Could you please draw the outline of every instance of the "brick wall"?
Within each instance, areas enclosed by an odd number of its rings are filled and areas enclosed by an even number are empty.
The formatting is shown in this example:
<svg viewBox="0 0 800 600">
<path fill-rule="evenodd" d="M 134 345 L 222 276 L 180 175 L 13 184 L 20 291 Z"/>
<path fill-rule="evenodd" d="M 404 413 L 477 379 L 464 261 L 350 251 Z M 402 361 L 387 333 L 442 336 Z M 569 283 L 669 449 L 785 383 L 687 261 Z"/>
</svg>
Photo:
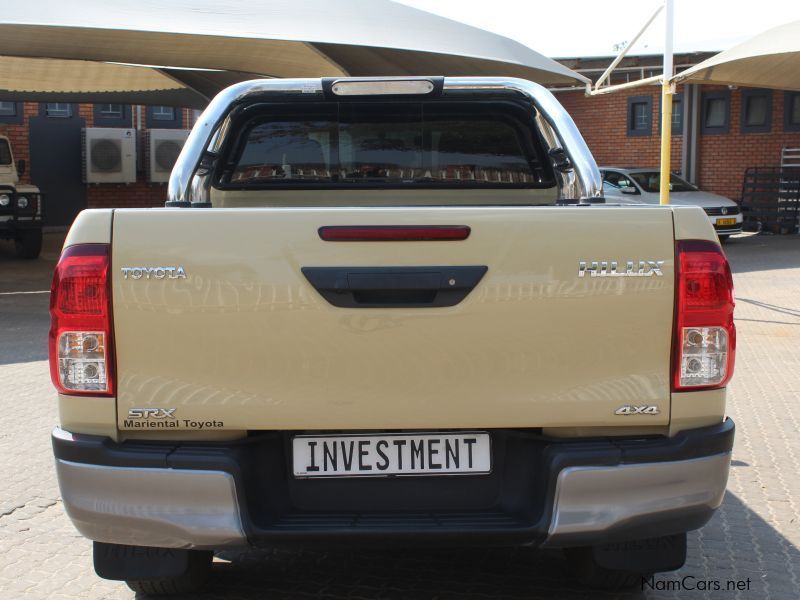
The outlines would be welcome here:
<svg viewBox="0 0 800 600">
<path fill-rule="evenodd" d="M 120 207 L 149 207 L 162 206 L 166 198 L 166 184 L 151 183 L 145 182 L 145 173 L 138 173 L 136 184 L 87 184 L 87 200 L 89 208 Z M 26 102 L 23 106 L 23 122 L 19 124 L 0 123 L 0 134 L 10 137 L 15 160 L 24 159 L 29 165 L 21 181 L 25 183 L 30 183 L 29 118 L 40 115 L 40 106 L 38 102 Z M 78 108 L 79 116 L 84 119 L 86 128 L 95 126 L 93 104 L 81 104 Z M 182 109 L 183 128 L 191 127 L 191 110 Z M 139 145 L 138 152 L 144 152 L 143 145 Z M 75 148 L 74 152 L 81 152 L 81 148 Z M 142 106 L 142 116 L 146 110 Z M 131 107 L 135 114 L 136 108 Z"/>
<path fill-rule="evenodd" d="M 91 184 L 87 186 L 87 199 L 89 208 L 122 208 L 155 207 L 162 206 L 166 200 L 167 183 L 148 183 L 144 172 L 138 172 L 136 184 Z M 93 105 L 81 105 L 81 114 L 86 120 L 86 127 L 94 126 Z M 182 119 L 184 129 L 190 127 L 191 110 L 182 109 Z M 144 138 L 141 138 L 137 149 L 144 157 Z M 145 113 L 145 107 L 141 107 L 142 119 Z M 136 113 L 136 107 L 132 107 L 132 112 Z M 138 163 L 144 164 L 143 160 Z"/>
<path fill-rule="evenodd" d="M 582 91 L 560 92 L 556 96 L 570 113 L 587 142 L 599 165 L 657 167 L 660 162 L 659 116 L 660 87 L 649 86 L 618 93 L 587 98 Z M 769 133 L 741 133 L 741 90 L 732 90 L 731 95 L 729 134 L 698 134 L 698 182 L 701 188 L 735 199 L 740 199 L 743 174 L 749 166 L 779 166 L 781 149 L 785 146 L 800 147 L 800 132 L 784 132 L 784 92 L 774 91 L 772 97 L 772 127 Z M 88 207 L 146 207 L 163 205 L 166 195 L 166 185 L 146 183 L 143 173 L 139 173 L 137 183 L 128 185 L 100 184 L 87 186 Z M 30 167 L 28 120 L 39 113 L 39 103 L 25 103 L 23 124 L 0 124 L 0 133 L 10 136 L 16 159 L 25 159 L 29 165 L 23 181 L 28 183 Z M 627 116 L 628 96 L 646 96 L 652 97 L 652 133 L 648 136 L 627 136 Z M 680 170 L 683 139 L 679 132 L 674 132 L 672 150 L 672 169 Z M 87 127 L 94 126 L 92 104 L 82 104 L 79 108 L 80 116 L 85 119 Z M 182 110 L 184 126 L 190 127 L 191 111 Z M 707 87 L 701 87 L 701 92 L 724 88 Z"/>
<path fill-rule="evenodd" d="M 772 122 L 771 131 L 764 133 L 741 133 L 742 90 L 734 90 L 731 94 L 730 122 L 729 133 L 713 135 L 701 134 L 699 142 L 698 156 L 699 184 L 703 189 L 707 189 L 734 199 L 740 199 L 744 172 L 749 167 L 771 167 L 780 166 L 781 150 L 785 146 L 800 147 L 800 132 L 784 132 L 784 92 L 775 90 L 772 94 Z M 700 89 L 709 91 L 715 88 L 709 87 Z"/>
<path fill-rule="evenodd" d="M 643 167 L 658 167 L 660 163 L 659 111 L 660 103 L 660 87 L 652 86 L 587 98 L 582 91 L 557 93 L 557 97 L 572 116 L 599 164 L 604 165 Z M 781 149 L 786 146 L 800 147 L 800 132 L 784 132 L 784 92 L 775 90 L 772 94 L 772 129 L 765 133 L 741 133 L 741 113 L 742 89 L 731 90 L 729 129 L 726 134 L 698 134 L 698 183 L 701 188 L 736 200 L 740 199 L 743 176 L 747 167 L 780 166 Z M 627 136 L 627 110 L 629 96 L 652 96 L 652 134 L 648 136 Z M 680 171 L 683 137 L 679 132 L 673 132 L 671 156 L 673 171 Z M 726 87 L 702 86 L 701 93 L 727 89 Z"/>
<path fill-rule="evenodd" d="M 660 103 L 660 87 L 648 86 L 629 91 L 591 97 L 587 98 L 582 91 L 560 92 L 556 96 L 571 115 L 600 166 L 641 167 L 658 167 L 660 163 L 659 111 Z M 651 122 L 651 136 L 627 136 L 627 122 L 628 100 L 630 96 L 650 96 L 652 100 Z M 679 132 L 673 132 L 672 161 L 674 166 L 680 167 L 682 136 Z"/>
</svg>

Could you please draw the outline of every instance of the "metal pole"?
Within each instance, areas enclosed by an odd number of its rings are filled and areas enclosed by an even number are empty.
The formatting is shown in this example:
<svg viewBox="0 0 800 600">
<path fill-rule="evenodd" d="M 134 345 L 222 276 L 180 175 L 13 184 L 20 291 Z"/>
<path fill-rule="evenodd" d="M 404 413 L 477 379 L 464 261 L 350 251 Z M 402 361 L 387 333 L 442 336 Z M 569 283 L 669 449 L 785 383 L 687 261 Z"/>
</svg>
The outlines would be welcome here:
<svg viewBox="0 0 800 600">
<path fill-rule="evenodd" d="M 670 80 L 673 75 L 673 0 L 666 0 L 665 5 L 666 10 L 665 45 L 663 67 L 663 76 L 661 104 L 662 108 L 660 189 L 660 204 L 665 205 L 669 204 L 669 193 L 671 162 L 672 97 L 674 92 L 673 85 Z"/>
<path fill-rule="evenodd" d="M 628 44 L 623 48 L 621 50 L 618 55 L 597 81 L 595 85 L 595 90 L 599 89 L 600 87 L 610 75 L 618 64 L 619 64 L 628 52 L 634 45 L 664 7 L 662 3 L 655 11 L 645 24 Z"/>
</svg>

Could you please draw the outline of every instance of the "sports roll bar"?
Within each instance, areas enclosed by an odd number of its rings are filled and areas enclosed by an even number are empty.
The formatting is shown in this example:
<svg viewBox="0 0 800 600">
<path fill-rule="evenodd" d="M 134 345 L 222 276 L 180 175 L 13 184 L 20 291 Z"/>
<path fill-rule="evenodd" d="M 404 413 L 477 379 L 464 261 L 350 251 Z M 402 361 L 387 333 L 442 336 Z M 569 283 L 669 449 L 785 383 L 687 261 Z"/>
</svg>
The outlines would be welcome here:
<svg viewBox="0 0 800 600">
<path fill-rule="evenodd" d="M 325 97 L 321 79 L 260 79 L 238 83 L 223 90 L 212 100 L 192 130 L 172 170 L 168 188 L 167 206 L 180 207 L 210 207 L 210 188 L 214 161 L 229 132 L 229 115 L 234 107 L 257 98 L 296 96 L 321 100 Z M 444 79 L 442 97 L 467 92 L 513 92 L 527 98 L 536 109 L 536 124 L 546 145 L 558 182 L 560 203 L 602 203 L 602 182 L 600 172 L 585 142 L 568 113 L 548 90 L 538 84 L 518 78 L 455 77 Z M 390 78 L 374 78 L 384 83 Z M 369 78 L 357 78 L 363 82 Z"/>
</svg>

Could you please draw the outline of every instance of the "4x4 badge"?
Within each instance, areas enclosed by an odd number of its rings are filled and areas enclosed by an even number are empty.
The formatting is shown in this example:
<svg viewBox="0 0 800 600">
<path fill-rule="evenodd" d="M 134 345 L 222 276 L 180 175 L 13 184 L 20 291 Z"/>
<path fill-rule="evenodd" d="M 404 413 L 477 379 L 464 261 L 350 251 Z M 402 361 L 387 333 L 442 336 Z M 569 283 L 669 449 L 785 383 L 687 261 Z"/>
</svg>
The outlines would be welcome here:
<svg viewBox="0 0 800 600">
<path fill-rule="evenodd" d="M 654 415 L 660 414 L 660 411 L 656 405 L 642 405 L 638 406 L 634 405 L 625 405 L 620 407 L 615 411 L 615 415 L 633 415 L 637 414 Z"/>
</svg>

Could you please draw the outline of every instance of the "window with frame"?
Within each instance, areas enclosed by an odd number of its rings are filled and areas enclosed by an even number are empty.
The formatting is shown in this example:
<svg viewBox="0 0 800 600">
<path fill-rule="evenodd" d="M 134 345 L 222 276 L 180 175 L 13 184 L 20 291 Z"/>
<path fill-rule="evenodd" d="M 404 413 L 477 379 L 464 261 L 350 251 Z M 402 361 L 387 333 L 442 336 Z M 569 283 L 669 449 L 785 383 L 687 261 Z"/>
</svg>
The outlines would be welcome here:
<svg viewBox="0 0 800 600">
<path fill-rule="evenodd" d="M 170 106 L 153 106 L 151 114 L 152 118 L 157 121 L 171 121 L 175 120 L 176 116 L 175 112 L 175 108 Z"/>
<path fill-rule="evenodd" d="M 652 97 L 647 96 L 628 97 L 627 126 L 627 134 L 630 136 L 649 136 L 652 132 Z"/>
<path fill-rule="evenodd" d="M 273 109 L 266 115 L 255 117 L 244 126 L 246 133 L 231 151 L 217 182 L 222 187 L 232 189 L 292 185 L 367 187 L 399 186 L 480 188 L 485 187 L 549 188 L 555 185 L 552 170 L 540 140 L 530 126 L 527 113 L 515 107 L 445 103 L 349 103 L 319 104 Z"/>
<path fill-rule="evenodd" d="M 729 132 L 730 112 L 730 92 L 709 92 L 702 95 L 702 114 L 701 129 L 704 134 L 724 134 Z"/>
<path fill-rule="evenodd" d="M 684 113 L 683 102 L 683 92 L 673 94 L 671 125 L 673 135 L 682 135 L 683 129 L 683 117 Z M 663 100 L 659 100 L 659 115 L 658 124 L 659 132 L 661 131 L 663 110 L 662 105 Z"/>
<path fill-rule="evenodd" d="M 800 92 L 785 92 L 784 97 L 784 129 L 787 131 L 800 131 Z"/>
<path fill-rule="evenodd" d="M 615 171 L 606 171 L 603 175 L 603 183 L 613 189 L 620 190 L 624 188 L 633 188 L 638 195 L 639 191 L 634 185 L 630 178 L 627 176 Z"/>
<path fill-rule="evenodd" d="M 99 104 L 98 107 L 98 114 L 101 118 L 116 119 L 121 119 L 124 114 L 124 109 L 122 104 Z"/>
<path fill-rule="evenodd" d="M 770 131 L 772 122 L 771 116 L 772 110 L 772 94 L 771 90 L 743 90 L 741 98 L 741 131 L 744 133 L 764 133 Z"/>
<path fill-rule="evenodd" d="M 146 110 L 147 125 L 149 128 L 164 129 L 174 129 L 182 127 L 182 109 L 171 106 L 159 106 L 148 106 Z"/>
<path fill-rule="evenodd" d="M 677 94 L 673 96 L 672 119 L 672 130 L 679 132 L 683 130 L 683 98 L 682 94 Z"/>
<path fill-rule="evenodd" d="M 68 118 L 72 116 L 72 105 L 68 103 L 45 103 L 45 114 L 47 117 L 58 118 Z"/>
<path fill-rule="evenodd" d="M 17 116 L 17 109 L 16 102 L 4 101 L 0 101 L 0 117 L 12 117 Z"/>
<path fill-rule="evenodd" d="M 132 119 L 131 110 L 129 105 L 112 103 L 104 103 L 93 105 L 94 122 L 95 126 L 120 127 L 132 127 Z"/>
<path fill-rule="evenodd" d="M 7 140 L 3 139 L 0 139 L 0 166 L 6 166 L 12 164 L 12 159 L 10 147 Z"/>
</svg>

